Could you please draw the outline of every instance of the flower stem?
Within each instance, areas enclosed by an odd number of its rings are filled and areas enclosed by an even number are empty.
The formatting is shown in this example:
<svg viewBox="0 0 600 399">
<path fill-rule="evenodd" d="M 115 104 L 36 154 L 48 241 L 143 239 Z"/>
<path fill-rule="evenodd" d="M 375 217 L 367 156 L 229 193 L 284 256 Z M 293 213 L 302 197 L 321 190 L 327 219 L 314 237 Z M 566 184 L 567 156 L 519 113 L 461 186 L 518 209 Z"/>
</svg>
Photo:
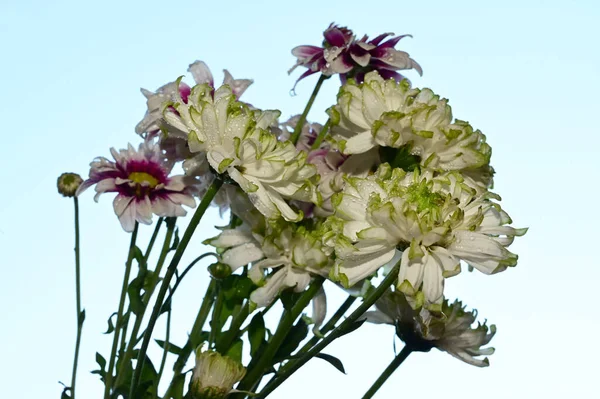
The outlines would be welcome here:
<svg viewBox="0 0 600 399">
<path fill-rule="evenodd" d="M 142 371 L 147 351 L 154 327 L 161 311 L 166 294 L 169 288 L 170 279 L 171 280 L 195 230 L 210 204 L 223 183 L 221 179 L 216 178 L 208 189 L 193 216 L 179 244 L 163 279 L 154 308 L 149 320 L 138 356 L 130 388 L 129 397 L 135 398 L 136 389 L 140 381 Z"/>
<path fill-rule="evenodd" d="M 328 332 L 333 329 L 339 320 L 352 305 L 356 301 L 356 297 L 349 295 L 345 301 L 338 309 L 325 325 L 320 329 L 320 333 L 324 335 Z M 315 335 L 298 351 L 298 354 L 307 352 L 309 350 L 322 338 Z"/>
<path fill-rule="evenodd" d="M 77 329 L 75 349 L 71 383 L 71 398 L 75 399 L 76 375 L 77 375 L 78 359 L 83 325 L 86 313 L 81 311 L 81 295 L 80 272 L 80 248 L 79 215 L 78 199 L 75 195 L 74 200 L 75 243 L 74 253 L 75 251 L 75 268 L 76 290 L 76 301 L 77 323 Z"/>
<path fill-rule="evenodd" d="M 119 346 L 119 355 L 125 352 L 127 341 L 126 342 L 129 322 L 130 321 L 131 309 L 129 305 L 128 308 L 124 315 L 125 321 L 123 328 L 123 332 L 121 336 L 121 342 Z M 150 240 L 146 251 L 143 257 L 145 262 L 147 263 L 160 229 L 164 220 L 164 217 L 159 218 L 152 235 Z M 117 382 L 119 379 L 117 374 L 117 376 Z M 141 268 L 140 271 L 141 274 Z"/>
<path fill-rule="evenodd" d="M 311 147 L 311 151 L 319 148 L 324 139 L 328 132 L 330 127 L 331 121 L 329 118 L 327 121 L 323 126 L 317 137 Z"/>
<path fill-rule="evenodd" d="M 158 397 L 158 390 L 160 382 L 164 369 L 166 362 L 167 355 L 169 350 L 170 342 L 171 317 L 172 312 L 170 308 L 167 313 L 166 335 L 164 343 L 163 354 L 158 374 L 156 378 L 155 399 L 159 398 Z"/>
<path fill-rule="evenodd" d="M 119 305 L 117 314 L 117 318 L 108 368 L 106 372 L 105 390 L 104 395 L 105 399 L 110 399 L 110 391 L 112 386 L 113 370 L 115 364 L 117 347 L 123 320 L 123 313 L 124 305 L 127 294 L 132 262 L 134 257 L 138 228 L 138 222 L 136 222 L 132 234 L 130 243 L 128 259 L 127 259 L 124 276 L 121 293 Z"/>
<path fill-rule="evenodd" d="M 156 286 L 152 285 L 144 294 L 142 300 L 144 307 L 140 314 L 136 316 L 134 324 L 127 347 L 123 355 L 123 359 L 120 363 L 121 365 L 117 373 L 115 384 L 115 387 L 119 387 L 126 375 L 125 371 L 130 363 L 136 343 L 138 342 L 137 337 L 146 311 L 150 300 L 154 292 Z M 156 280 L 158 279 L 171 245 L 173 233 L 176 225 L 174 218 L 167 219 L 167 230 L 160 255 L 154 272 Z"/>
<path fill-rule="evenodd" d="M 411 346 L 406 345 L 398 355 L 394 359 L 368 390 L 362 398 L 363 399 L 369 399 L 373 397 L 373 396 L 394 372 L 412 352 Z"/>
<path fill-rule="evenodd" d="M 209 336 L 208 347 L 210 350 L 216 342 L 217 335 L 220 331 L 221 325 L 220 320 L 221 316 L 221 312 L 224 298 L 224 294 L 220 283 L 218 282 L 216 286 L 217 298 L 214 304 L 213 311 L 210 324 L 211 328 Z"/>
<path fill-rule="evenodd" d="M 216 287 L 217 282 L 215 280 L 211 280 L 207 289 L 199 311 L 193 326 L 187 342 L 183 347 L 173 367 L 174 372 L 172 380 L 168 389 L 164 396 L 165 399 L 170 398 L 171 391 L 174 387 L 178 377 L 180 376 L 184 367 L 188 360 L 188 359 L 194 348 L 192 342 L 194 342 L 200 334 L 205 323 L 215 298 L 214 292 Z"/>
<path fill-rule="evenodd" d="M 246 302 L 237 314 L 233 318 L 230 327 L 220 338 L 217 342 L 215 348 L 219 353 L 227 353 L 233 342 L 237 337 L 240 331 L 241 326 L 247 318 L 249 314 L 249 301 Z"/>
<path fill-rule="evenodd" d="M 296 371 L 317 354 L 319 353 L 333 341 L 346 333 L 352 326 L 386 291 L 397 279 L 401 261 L 399 260 L 389 273 L 377 288 L 363 300 L 362 304 L 353 312 L 337 327 L 320 342 L 299 358 L 291 361 L 288 369 L 284 370 L 274 379 L 254 398 L 258 399 L 263 399 L 280 385 Z"/>
<path fill-rule="evenodd" d="M 323 83 L 328 77 L 322 74 L 321 74 L 305 108 L 298 121 L 297 122 L 292 135 L 291 134 L 290 141 L 295 145 L 299 138 L 301 133 L 308 114 L 310 110 Z"/>
<path fill-rule="evenodd" d="M 291 309 L 285 310 L 275 333 L 268 343 L 264 352 L 251 368 L 245 377 L 236 388 L 241 391 L 247 391 L 253 388 L 262 377 L 267 369 L 271 366 L 271 363 L 277 351 L 286 338 L 294 322 L 303 310 L 320 289 L 324 281 L 323 277 L 316 277 L 310 286 L 300 297 Z"/>
</svg>

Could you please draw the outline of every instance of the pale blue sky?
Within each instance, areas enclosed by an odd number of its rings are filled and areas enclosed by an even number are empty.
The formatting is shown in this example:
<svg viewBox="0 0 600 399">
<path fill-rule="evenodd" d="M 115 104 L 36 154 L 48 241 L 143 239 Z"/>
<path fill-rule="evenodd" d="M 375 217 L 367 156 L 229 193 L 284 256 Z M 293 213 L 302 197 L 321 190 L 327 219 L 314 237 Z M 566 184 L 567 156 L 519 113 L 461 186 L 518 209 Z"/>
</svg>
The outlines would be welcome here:
<svg viewBox="0 0 600 399">
<path fill-rule="evenodd" d="M 594 249 L 598 218 L 600 133 L 597 121 L 600 61 L 598 48 L 600 8 L 594 1 L 506 1 L 352 2 L 301 1 L 293 4 L 277 1 L 231 2 L 132 2 L 23 1 L 0 4 L 0 109 L 5 137 L 0 180 L 4 183 L 0 203 L 1 297 L 3 310 L 0 333 L 0 378 L 3 398 L 59 398 L 59 380 L 69 383 L 75 328 L 72 243 L 72 202 L 55 194 L 55 178 L 65 170 L 87 174 L 89 162 L 97 155 L 108 155 L 108 148 L 139 142 L 132 130 L 146 108 L 138 87 L 152 89 L 185 73 L 188 64 L 199 58 L 209 63 L 219 82 L 226 67 L 234 76 L 256 80 L 243 99 L 260 107 L 281 109 L 284 117 L 300 112 L 314 84 L 314 77 L 299 84 L 296 98 L 288 93 L 295 79 L 285 72 L 295 61 L 288 51 L 297 44 L 320 44 L 322 31 L 332 20 L 372 36 L 387 31 L 413 34 L 415 39 L 404 39 L 398 47 L 407 50 L 424 68 L 424 77 L 410 76 L 417 87 L 427 86 L 449 99 L 456 117 L 467 120 L 485 133 L 494 150 L 492 162 L 497 171 L 496 188 L 517 227 L 530 226 L 530 232 L 513 245 L 521 260 L 516 268 L 492 277 L 465 273 L 448 281 L 447 296 L 458 296 L 499 328 L 489 369 L 476 369 L 438 351 L 411 356 L 376 397 L 507 398 L 596 397 L 600 350 L 594 339 L 600 330 L 596 291 L 600 280 L 600 263 Z M 107 354 L 111 338 L 101 334 L 116 305 L 128 239 L 113 214 L 110 197 L 95 205 L 89 192 L 81 198 L 82 228 L 83 302 L 86 312 L 78 385 L 80 398 L 100 397 L 101 384 L 92 371 L 95 350 Z M 345 377 L 325 363 L 316 359 L 273 394 L 272 398 L 359 398 L 392 358 L 392 329 L 368 325 L 325 350 L 343 360 L 349 375 Z M 208 279 L 201 266 L 192 273 L 175 298 L 174 342 L 183 343 Z M 338 83 L 333 79 L 327 82 L 311 114 L 312 120 L 325 121 L 323 110 L 334 101 Z M 194 237 L 188 259 L 202 251 L 201 240 L 212 234 L 212 225 L 221 223 L 214 211 Z M 331 289 L 331 309 L 343 299 L 341 292 Z M 146 240 L 152 229 L 145 226 L 140 235 Z M 164 328 L 160 324 L 155 335 L 161 338 Z"/>
</svg>

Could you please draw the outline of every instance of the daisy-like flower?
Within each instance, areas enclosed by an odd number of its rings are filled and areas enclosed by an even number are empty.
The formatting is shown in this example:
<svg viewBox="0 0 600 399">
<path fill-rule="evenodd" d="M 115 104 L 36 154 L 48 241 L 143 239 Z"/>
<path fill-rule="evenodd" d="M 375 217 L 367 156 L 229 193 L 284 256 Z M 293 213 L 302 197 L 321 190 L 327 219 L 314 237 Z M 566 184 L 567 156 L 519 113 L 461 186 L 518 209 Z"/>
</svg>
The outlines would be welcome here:
<svg viewBox="0 0 600 399">
<path fill-rule="evenodd" d="M 233 271 L 243 265 L 252 264 L 247 276 L 260 287 L 250 294 L 251 307 L 258 308 L 267 306 L 275 300 L 281 292 L 287 289 L 292 289 L 296 292 L 303 292 L 311 282 L 313 274 L 327 276 L 329 272 L 330 259 L 328 255 L 323 252 L 323 246 L 316 231 L 309 231 L 302 227 L 287 223 L 268 223 L 266 233 L 263 226 L 246 223 L 235 229 L 223 231 L 220 235 L 205 242 L 222 250 L 221 261 L 230 266 Z M 323 320 L 326 308 L 324 292 L 313 298 L 313 313 L 312 318 L 317 330 Z M 276 270 L 272 274 L 265 276 L 266 269 Z"/>
<path fill-rule="evenodd" d="M 392 169 L 386 164 L 382 164 L 375 175 L 364 178 L 348 178 L 344 190 L 334 198 L 335 218 L 341 221 L 341 235 L 332 228 L 333 241 L 337 259 L 332 275 L 346 286 L 350 286 L 374 273 L 377 269 L 391 260 L 398 250 L 403 251 L 398 283 L 399 290 L 416 298 L 417 307 L 426 304 L 432 308 L 440 304 L 443 298 L 444 279 L 460 273 L 460 259 L 486 274 L 494 274 L 516 264 L 518 257 L 507 249 L 515 237 L 525 234 L 526 229 L 516 229 L 506 225 L 513 222 L 494 200 L 500 197 L 483 190 L 479 186 L 473 187 L 456 171 L 433 177 L 431 172 L 406 172 L 400 169 Z"/>
<path fill-rule="evenodd" d="M 279 111 L 268 111 L 252 110 L 246 105 L 237 101 L 229 86 L 225 85 L 215 91 L 207 84 L 194 86 L 186 102 L 181 97 L 176 102 L 163 104 L 164 117 L 168 131 L 187 135 L 189 148 L 192 153 L 201 153 L 213 170 L 220 175 L 225 173 L 247 193 L 254 206 L 269 219 L 283 218 L 289 221 L 302 220 L 303 214 L 292 209 L 285 199 L 293 199 L 310 202 L 320 202 L 313 181 L 317 178 L 315 167 L 306 163 L 306 152 L 296 150 L 291 141 L 280 142 L 270 128 L 279 115 Z M 172 106 L 178 113 L 167 110 Z"/>
<path fill-rule="evenodd" d="M 394 48 L 402 38 L 410 35 L 392 37 L 386 40 L 392 33 L 382 34 L 371 40 L 366 35 L 358 41 L 352 31 L 344 27 L 340 27 L 332 23 L 324 32 L 324 39 L 322 47 L 307 45 L 297 46 L 291 52 L 297 59 L 296 65 L 290 69 L 289 74 L 299 65 L 308 68 L 299 78 L 297 82 L 308 76 L 319 72 L 326 76 L 339 74 L 343 84 L 349 78 L 353 78 L 360 82 L 364 79 L 365 73 L 372 71 L 379 71 L 385 78 L 393 78 L 399 81 L 403 79 L 397 70 L 415 69 L 421 75 L 422 70 L 418 63 L 410 58 L 409 54 Z"/>
<path fill-rule="evenodd" d="M 405 80 L 399 83 L 391 79 L 385 79 L 375 71 L 366 75 L 364 83 L 349 82 L 341 88 L 337 104 L 329 110 L 332 123 L 332 136 L 338 147 L 345 154 L 353 154 L 364 153 L 376 149 L 372 162 L 388 162 L 393 166 L 408 170 L 416 165 L 438 170 L 463 170 L 487 167 L 491 154 L 491 149 L 485 141 L 485 136 L 479 131 L 474 129 L 466 122 L 459 120 L 452 121 L 452 111 L 446 100 L 441 98 L 429 89 L 411 89 L 409 83 Z"/>
<path fill-rule="evenodd" d="M 137 134 L 153 137 L 159 132 L 162 115 L 162 109 L 161 107 L 164 102 L 173 100 L 180 97 L 185 103 L 191 91 L 191 87 L 182 82 L 175 81 L 167 83 L 153 92 L 143 88 L 140 90 L 147 100 L 147 110 L 145 116 L 136 126 L 135 130 Z M 189 65 L 188 72 L 191 73 L 196 84 L 207 84 L 214 88 L 214 78 L 208 66 L 202 61 L 196 61 Z M 233 93 L 238 99 L 253 82 L 251 79 L 234 79 L 228 70 L 224 70 L 224 77 L 223 84 L 228 84 L 231 88 Z"/>
<path fill-rule="evenodd" d="M 298 227 L 294 225 L 287 224 L 282 228 L 275 228 L 267 235 L 262 243 L 262 249 L 265 259 L 254 263 L 248 273 L 249 278 L 261 287 L 251 293 L 250 300 L 257 307 L 264 307 L 269 305 L 283 290 L 292 288 L 295 292 L 303 292 L 312 280 L 312 274 L 328 276 L 330 258 L 323 252 L 320 238 L 313 232 L 308 231 L 303 227 Z M 265 269 L 277 269 L 274 273 L 265 278 Z"/>
<path fill-rule="evenodd" d="M 435 314 L 423 308 L 418 312 L 412 309 L 404 295 L 397 291 L 389 291 L 376 302 L 377 311 L 366 312 L 367 321 L 378 324 L 387 324 L 394 325 L 398 336 L 414 350 L 425 351 L 435 347 L 471 365 L 479 367 L 489 367 L 489 361 L 487 357 L 482 359 L 478 356 L 487 356 L 494 353 L 493 347 L 482 348 L 492 340 L 497 327 L 478 323 L 476 327 L 472 327 L 478 314 L 475 310 L 468 312 L 459 300 L 451 304 L 445 299 L 441 308 L 441 312 Z"/>
<path fill-rule="evenodd" d="M 95 185 L 96 194 L 94 198 L 97 202 L 100 195 L 107 192 L 113 192 L 117 193 L 113 203 L 115 212 L 124 230 L 132 232 L 136 221 L 145 224 L 151 224 L 153 214 L 163 217 L 172 217 L 185 216 L 187 212 L 182 205 L 193 208 L 197 205 L 191 193 L 193 182 L 181 175 L 169 176 L 171 169 L 162 158 L 159 146 L 149 141 L 143 141 L 137 150 L 132 146 L 118 151 L 111 147 L 111 152 L 114 162 L 102 157 L 95 159 L 90 165 L 89 178 L 80 185 L 75 195 L 79 195 L 89 187 Z"/>
<path fill-rule="evenodd" d="M 236 392 L 232 387 L 245 376 L 246 370 L 241 363 L 227 356 L 224 356 L 217 352 L 209 350 L 205 351 L 199 348 L 196 354 L 196 364 L 191 378 L 189 394 L 190 399 L 222 399 L 231 393 Z"/>
</svg>

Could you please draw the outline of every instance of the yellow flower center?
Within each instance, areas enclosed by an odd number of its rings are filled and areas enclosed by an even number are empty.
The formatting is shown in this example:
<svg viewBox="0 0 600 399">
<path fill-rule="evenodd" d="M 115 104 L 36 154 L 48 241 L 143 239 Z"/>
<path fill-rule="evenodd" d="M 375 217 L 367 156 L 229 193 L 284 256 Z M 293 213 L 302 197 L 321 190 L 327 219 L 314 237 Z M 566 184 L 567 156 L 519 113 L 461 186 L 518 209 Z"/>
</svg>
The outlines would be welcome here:
<svg viewBox="0 0 600 399">
<path fill-rule="evenodd" d="M 128 178 L 132 181 L 141 185 L 145 182 L 151 188 L 152 188 L 156 187 L 159 183 L 159 182 L 156 178 L 149 174 L 144 172 L 133 172 L 129 174 Z"/>
</svg>

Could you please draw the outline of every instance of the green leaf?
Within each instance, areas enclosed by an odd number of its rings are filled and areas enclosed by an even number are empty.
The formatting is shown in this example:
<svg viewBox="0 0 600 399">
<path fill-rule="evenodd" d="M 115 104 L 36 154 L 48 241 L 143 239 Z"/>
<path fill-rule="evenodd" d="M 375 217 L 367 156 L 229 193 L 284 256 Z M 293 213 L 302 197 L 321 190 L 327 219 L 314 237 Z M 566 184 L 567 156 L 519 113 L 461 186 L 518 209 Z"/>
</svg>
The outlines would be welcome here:
<svg viewBox="0 0 600 399">
<path fill-rule="evenodd" d="M 339 336 L 338 338 L 345 335 L 350 333 L 361 327 L 366 321 L 366 318 L 361 320 L 356 321 L 342 332 Z"/>
<path fill-rule="evenodd" d="M 202 331 L 196 336 L 190 335 L 189 339 L 190 339 L 191 344 L 192 348 L 196 348 L 206 341 L 208 341 L 210 333 L 207 331 Z"/>
<path fill-rule="evenodd" d="M 182 350 L 181 348 L 169 342 L 167 347 L 167 351 L 176 355 L 180 354 Z M 155 339 L 155 342 L 163 349 L 165 349 L 166 341 L 162 340 Z"/>
<path fill-rule="evenodd" d="M 282 292 L 280 296 L 281 301 L 285 310 L 290 310 L 293 306 L 298 300 L 303 293 L 302 292 L 298 293 L 294 292 L 291 290 L 287 290 L 283 292 Z"/>
<path fill-rule="evenodd" d="M 185 382 L 186 376 L 185 372 L 184 374 L 180 374 L 173 379 L 171 392 L 170 393 L 169 398 L 165 397 L 162 399 L 183 399 L 183 393 Z"/>
<path fill-rule="evenodd" d="M 119 313 L 115 312 L 109 316 L 108 321 L 107 320 L 108 326 L 107 331 L 102 334 L 109 334 L 113 332 L 115 328 L 115 326 L 112 321 L 113 316 L 117 316 L 117 314 Z"/>
<path fill-rule="evenodd" d="M 135 246 L 133 250 L 133 254 L 134 258 L 137 262 L 140 267 L 141 268 L 145 270 L 147 269 L 146 263 L 142 250 L 137 246 Z"/>
<path fill-rule="evenodd" d="M 71 392 L 71 388 L 65 386 L 61 394 L 61 399 L 72 399 Z"/>
<path fill-rule="evenodd" d="M 346 374 L 344 367 L 341 361 L 337 358 L 331 355 L 326 354 L 322 353 L 319 353 L 314 356 L 321 359 L 322 359 L 326 361 L 336 368 L 338 370 L 344 374 Z"/>
<path fill-rule="evenodd" d="M 169 250 L 170 251 L 176 250 L 180 242 L 179 233 L 179 228 L 176 228 L 174 231 L 174 237 L 173 242 Z"/>
<path fill-rule="evenodd" d="M 274 357 L 274 363 L 278 363 L 289 358 L 292 353 L 296 350 L 299 345 L 304 339 L 308 334 L 308 326 L 306 322 L 303 318 L 300 318 L 296 324 L 291 328 L 285 340 L 276 353 Z"/>
<path fill-rule="evenodd" d="M 248 327 L 248 338 L 251 346 L 250 353 L 252 357 L 254 357 L 261 345 L 266 342 L 265 339 L 265 325 L 262 313 L 257 313 L 252 319 Z"/>
<path fill-rule="evenodd" d="M 141 292 L 144 284 L 145 277 L 145 273 L 140 273 L 140 275 L 133 280 L 129 285 L 127 291 L 129 298 L 130 303 L 130 307 L 134 314 L 141 315 L 144 311 L 145 305 L 144 307 L 143 297 Z"/>
<path fill-rule="evenodd" d="M 226 355 L 236 361 L 241 363 L 242 359 L 243 342 L 241 339 L 237 339 L 232 345 L 229 349 Z"/>
<path fill-rule="evenodd" d="M 85 309 L 84 309 L 79 313 L 78 318 L 78 324 L 81 325 L 84 323 L 86 316 Z"/>
<path fill-rule="evenodd" d="M 106 365 L 106 361 L 104 357 L 99 353 L 97 351 L 96 356 L 96 361 L 100 368 L 98 370 L 94 370 L 90 373 L 94 374 L 98 374 L 103 382 L 105 381 L 106 377 L 106 370 L 105 372 Z"/>
</svg>

